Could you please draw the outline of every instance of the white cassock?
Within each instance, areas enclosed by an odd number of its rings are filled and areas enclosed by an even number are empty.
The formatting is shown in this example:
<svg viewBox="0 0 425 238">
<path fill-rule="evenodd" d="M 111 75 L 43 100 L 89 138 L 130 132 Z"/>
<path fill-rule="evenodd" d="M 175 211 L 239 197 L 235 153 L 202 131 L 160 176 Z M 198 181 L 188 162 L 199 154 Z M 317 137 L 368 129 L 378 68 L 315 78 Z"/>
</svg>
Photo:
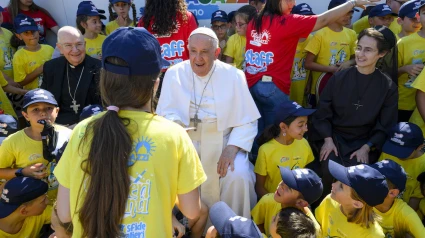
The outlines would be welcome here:
<svg viewBox="0 0 425 238">
<path fill-rule="evenodd" d="M 255 137 L 257 133 L 257 120 L 260 115 L 249 91 L 244 73 L 228 64 L 216 60 L 210 72 L 205 77 L 200 77 L 193 73 L 188 60 L 172 66 L 166 73 L 163 82 L 161 94 L 156 111 L 156 113 L 170 120 L 182 123 L 186 126 L 194 126 L 193 119 L 199 104 L 198 117 L 202 122 L 197 125 L 197 130 L 192 130 L 188 132 L 197 151 L 208 178 L 206 182 L 201 185 L 201 199 L 210 207 L 218 201 L 224 201 L 231 207 L 236 214 L 246 217 L 250 217 L 250 212 L 257 201 L 255 190 L 255 176 L 253 172 L 253 166 L 248 159 L 248 153 L 251 149 Z M 217 172 L 217 164 L 223 150 L 227 145 L 233 145 L 241 148 L 234 161 L 234 172 L 228 169 L 227 174 L 224 178 L 220 178 Z"/>
</svg>

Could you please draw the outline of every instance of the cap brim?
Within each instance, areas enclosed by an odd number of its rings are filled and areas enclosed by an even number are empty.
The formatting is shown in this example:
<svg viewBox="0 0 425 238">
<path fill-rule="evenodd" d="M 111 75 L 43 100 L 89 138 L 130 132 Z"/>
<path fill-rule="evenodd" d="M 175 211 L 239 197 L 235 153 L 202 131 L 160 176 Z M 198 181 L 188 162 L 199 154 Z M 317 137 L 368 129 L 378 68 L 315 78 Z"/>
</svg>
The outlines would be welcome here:
<svg viewBox="0 0 425 238">
<path fill-rule="evenodd" d="M 226 223 L 229 218 L 236 216 L 235 212 L 225 203 L 221 201 L 216 203 L 210 208 L 209 215 L 211 222 L 219 233 L 222 234 Z"/>
<path fill-rule="evenodd" d="M 292 189 L 297 190 L 298 192 L 298 188 L 296 180 L 291 170 L 285 167 L 279 166 L 278 167 L 280 171 L 281 177 L 283 181 L 286 185 Z"/>
<path fill-rule="evenodd" d="M 296 113 L 293 114 L 293 116 L 308 116 L 312 114 L 317 110 L 315 109 L 308 109 L 302 108 L 298 110 L 297 109 Z"/>
<path fill-rule="evenodd" d="M 0 219 L 6 218 L 8 216 L 14 212 L 20 205 L 15 205 L 7 204 L 0 202 Z"/>
<path fill-rule="evenodd" d="M 400 146 L 387 140 L 384 144 L 382 148 L 382 152 L 396 157 L 400 159 L 405 159 L 409 157 L 416 149 L 416 148 Z"/>
<path fill-rule="evenodd" d="M 22 108 L 26 108 L 31 105 L 35 103 L 43 102 L 46 103 L 56 106 L 58 106 L 57 102 L 56 104 L 55 104 L 49 101 L 43 100 L 34 100 L 36 101 L 32 101 L 23 106 Z"/>
<path fill-rule="evenodd" d="M 223 22 L 227 23 L 229 21 L 227 19 L 223 18 L 216 18 L 211 20 L 211 24 L 216 21 Z"/>
<path fill-rule="evenodd" d="M 351 184 L 348 178 L 348 173 L 347 168 L 331 160 L 329 160 L 329 165 L 328 163 L 329 171 L 334 178 L 339 181 L 347 185 L 347 186 L 351 186 Z"/>
<path fill-rule="evenodd" d="M 380 12 L 382 13 L 375 15 L 379 17 L 390 15 L 393 16 L 398 16 L 398 14 L 391 12 L 392 13 L 384 12 Z"/>
<path fill-rule="evenodd" d="M 167 68 L 172 64 L 168 61 L 162 58 L 161 60 L 161 64 L 162 68 L 161 66 L 162 69 Z"/>
<path fill-rule="evenodd" d="M 26 27 L 17 28 L 16 31 L 17 34 L 20 34 L 27 31 L 37 31 L 39 30 L 37 26 L 24 26 Z"/>
<path fill-rule="evenodd" d="M 101 14 L 99 15 L 100 19 L 105 20 L 107 19 L 107 17 Z"/>
<path fill-rule="evenodd" d="M 105 10 L 101 9 L 97 9 L 97 11 L 101 14 L 105 14 L 106 13 Z"/>
</svg>

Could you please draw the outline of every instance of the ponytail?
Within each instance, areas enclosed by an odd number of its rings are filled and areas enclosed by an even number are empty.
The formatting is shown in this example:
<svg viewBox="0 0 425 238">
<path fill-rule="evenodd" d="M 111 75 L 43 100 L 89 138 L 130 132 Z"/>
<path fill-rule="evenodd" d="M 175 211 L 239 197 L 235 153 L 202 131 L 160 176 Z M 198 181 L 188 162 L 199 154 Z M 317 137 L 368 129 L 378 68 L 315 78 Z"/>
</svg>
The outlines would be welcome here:
<svg viewBox="0 0 425 238">
<path fill-rule="evenodd" d="M 114 6 L 110 3 L 108 6 L 109 14 L 109 20 L 110 22 L 115 20 L 114 13 L 112 9 L 113 7 Z"/>
<path fill-rule="evenodd" d="M 132 13 L 133 17 L 132 22 L 134 26 L 137 26 L 137 11 L 136 7 L 134 3 L 131 3 Z M 109 13 L 109 20 L 110 22 L 115 20 L 116 18 L 115 16 L 114 18 L 113 5 L 110 3 L 108 7 Z"/>
<path fill-rule="evenodd" d="M 258 138 L 257 141 L 258 145 L 260 146 L 265 143 L 278 136 L 281 132 L 280 126 L 279 125 L 280 123 L 276 124 L 274 124 L 267 127 L 264 130 Z M 281 121 L 289 127 L 291 123 L 297 119 L 299 117 L 295 116 L 290 116 L 289 118 L 288 116 L 285 120 Z"/>
<path fill-rule="evenodd" d="M 133 14 L 133 20 L 132 18 L 133 22 L 133 25 L 136 26 L 137 26 L 137 12 L 136 7 L 134 3 L 131 3 L 131 6 Z"/>
<path fill-rule="evenodd" d="M 347 215 L 347 221 L 350 222 L 354 223 L 366 228 L 370 228 L 372 224 L 376 221 L 380 221 L 382 219 L 373 211 L 373 207 L 367 204 L 357 193 L 353 188 L 349 188 L 351 189 L 351 198 L 360 202 L 363 203 L 363 207 L 359 209 L 355 209 L 357 210 L 352 214 Z"/>
</svg>

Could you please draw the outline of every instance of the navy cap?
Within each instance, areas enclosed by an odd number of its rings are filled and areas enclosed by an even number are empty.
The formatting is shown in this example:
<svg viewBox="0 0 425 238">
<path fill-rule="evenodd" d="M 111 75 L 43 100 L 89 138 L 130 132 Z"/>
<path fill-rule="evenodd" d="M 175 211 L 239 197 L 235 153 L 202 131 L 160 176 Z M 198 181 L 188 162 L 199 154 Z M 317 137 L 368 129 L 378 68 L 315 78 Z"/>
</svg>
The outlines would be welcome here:
<svg viewBox="0 0 425 238">
<path fill-rule="evenodd" d="M 311 6 L 306 3 L 302 3 L 297 5 L 292 9 L 292 14 L 307 15 L 315 15 L 314 11 L 313 13 Z"/>
<path fill-rule="evenodd" d="M 407 122 L 400 122 L 392 128 L 389 134 L 390 138 L 386 140 L 383 146 L 382 150 L 383 152 L 396 157 L 400 159 L 405 159 L 409 157 L 418 147 L 424 143 L 424 139 L 423 134 L 420 128 L 415 124 Z"/>
<path fill-rule="evenodd" d="M 217 231 L 222 238 L 261 238 L 263 237 L 259 229 L 254 222 L 250 219 L 236 215 L 234 211 L 225 203 L 225 202 L 221 201 L 214 204 L 210 209 L 209 214 L 211 222 L 214 226 Z"/>
<path fill-rule="evenodd" d="M 38 27 L 33 18 L 30 17 L 20 13 L 20 14 L 17 15 L 14 20 L 14 27 L 17 34 L 21 34 L 22 32 L 31 31 L 38 31 Z"/>
<path fill-rule="evenodd" d="M 79 3 L 78 7 L 79 7 L 84 4 L 88 4 L 94 6 L 95 6 L 93 2 L 91 1 L 83 1 Z M 99 9 L 97 9 L 98 12 L 102 14 L 105 14 L 105 10 Z"/>
<path fill-rule="evenodd" d="M 286 101 L 278 105 L 275 109 L 275 124 L 278 124 L 277 125 L 289 117 L 294 116 L 298 117 L 299 116 L 308 116 L 315 112 L 317 110 L 313 109 L 306 109 L 301 106 L 297 103 L 292 101 Z"/>
<path fill-rule="evenodd" d="M 4 8 L 0 6 L 0 12 L 4 12 Z"/>
<path fill-rule="evenodd" d="M 161 48 L 157 39 L 144 28 L 140 27 L 135 28 L 133 27 L 121 27 L 116 30 L 105 39 L 102 46 L 102 66 L 104 69 L 113 73 L 127 75 L 149 75 L 159 73 L 163 67 L 167 67 L 171 64 L 161 57 Z M 126 62 L 129 66 L 120 66 L 111 64 L 105 60 L 109 57 L 116 57 L 120 58 Z"/>
<path fill-rule="evenodd" d="M 400 7 L 399 11 L 398 16 L 402 18 L 402 17 L 415 18 L 416 14 L 417 13 L 420 6 L 420 0 L 411 0 L 406 2 Z"/>
<path fill-rule="evenodd" d="M 377 170 L 383 175 L 400 190 L 400 192 L 404 191 L 405 189 L 407 178 L 406 172 L 404 170 L 399 164 L 391 160 L 383 160 L 374 164 L 370 165 L 371 167 L 376 169 Z"/>
<path fill-rule="evenodd" d="M 377 5 L 371 9 L 369 13 L 368 18 L 370 18 L 378 16 L 378 17 L 383 16 L 391 15 L 394 16 L 398 16 L 397 14 L 393 12 L 389 5 L 385 4 L 379 4 Z"/>
<path fill-rule="evenodd" d="M 77 10 L 77 16 L 83 15 L 88 16 L 99 16 L 101 20 L 102 19 L 106 19 L 106 17 L 99 12 L 99 11 L 94 4 L 90 1 L 84 1 L 80 3 Z"/>
<path fill-rule="evenodd" d="M 279 166 L 281 176 L 283 181 L 286 185 L 292 189 L 296 190 L 301 193 L 306 201 L 311 204 L 318 200 L 322 194 L 323 190 L 323 185 L 321 180 L 319 176 L 315 172 L 310 169 L 297 169 L 291 170 L 285 167 Z"/>
<path fill-rule="evenodd" d="M 0 199 L 0 219 L 4 218 L 8 216 L 15 211 L 18 207 L 24 203 L 31 201 L 43 195 L 48 191 L 48 187 L 47 183 L 43 182 L 42 180 L 36 179 L 29 177 L 15 177 L 8 181 L 5 185 L 2 191 Z"/>
<path fill-rule="evenodd" d="M 103 107 L 102 106 L 97 104 L 92 104 L 94 105 L 89 105 L 83 108 L 79 118 L 80 120 L 81 121 L 87 118 L 95 115 L 98 114 L 103 111 Z"/>
<path fill-rule="evenodd" d="M 2 142 L 7 136 L 12 134 L 16 132 L 18 127 L 17 125 L 17 121 L 13 116 L 6 114 L 0 114 L 0 145 Z"/>
<path fill-rule="evenodd" d="M 131 0 L 109 0 L 110 3 L 113 4 L 120 2 L 124 2 L 130 4 L 131 4 Z"/>
<path fill-rule="evenodd" d="M 362 164 L 354 166 L 349 167 L 345 167 L 329 159 L 329 170 L 332 176 L 339 181 L 352 188 L 353 188 L 360 197 L 362 199 L 370 206 L 374 206 L 382 204 L 388 193 L 389 192 L 387 183 L 384 176 L 380 172 L 366 164 Z"/>
<path fill-rule="evenodd" d="M 211 23 L 213 23 L 215 21 L 226 22 L 227 24 L 228 20 L 228 16 L 226 12 L 221 10 L 216 10 L 218 11 L 213 12 L 211 18 Z"/>
<path fill-rule="evenodd" d="M 347 2 L 347 0 L 331 0 L 328 6 L 328 10 L 332 9 Z M 354 8 L 349 12 L 357 11 L 356 12 L 360 11 L 358 9 Z"/>
<path fill-rule="evenodd" d="M 226 22 L 231 23 L 237 11 L 231 11 L 228 15 L 228 21 Z"/>
<path fill-rule="evenodd" d="M 30 105 L 35 103 L 42 102 L 48 103 L 53 105 L 57 106 L 58 104 L 53 95 L 49 91 L 42 89 L 37 88 L 29 91 L 24 95 L 23 102 L 23 107 L 21 108 L 26 108 Z"/>
</svg>

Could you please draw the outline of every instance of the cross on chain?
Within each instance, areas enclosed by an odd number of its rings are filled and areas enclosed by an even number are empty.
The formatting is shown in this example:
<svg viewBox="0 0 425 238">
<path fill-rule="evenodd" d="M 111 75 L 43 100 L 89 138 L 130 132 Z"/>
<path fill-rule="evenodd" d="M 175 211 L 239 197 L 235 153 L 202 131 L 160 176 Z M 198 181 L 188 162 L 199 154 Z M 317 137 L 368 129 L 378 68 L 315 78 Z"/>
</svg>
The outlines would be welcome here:
<svg viewBox="0 0 425 238">
<path fill-rule="evenodd" d="M 76 104 L 76 100 L 73 100 L 72 103 L 74 104 L 69 107 L 72 108 L 74 111 L 76 115 L 78 113 L 78 109 L 80 106 L 80 104 Z"/>
<path fill-rule="evenodd" d="M 198 122 L 199 123 L 203 122 L 199 119 L 197 114 L 196 113 L 193 119 L 190 119 L 190 121 L 194 123 L 194 127 L 195 127 L 194 131 L 198 130 L 197 129 Z"/>
<path fill-rule="evenodd" d="M 357 111 L 360 107 L 364 106 L 360 104 L 360 100 L 356 103 L 358 104 L 354 104 L 352 105 L 356 106 L 356 109 Z"/>
</svg>

